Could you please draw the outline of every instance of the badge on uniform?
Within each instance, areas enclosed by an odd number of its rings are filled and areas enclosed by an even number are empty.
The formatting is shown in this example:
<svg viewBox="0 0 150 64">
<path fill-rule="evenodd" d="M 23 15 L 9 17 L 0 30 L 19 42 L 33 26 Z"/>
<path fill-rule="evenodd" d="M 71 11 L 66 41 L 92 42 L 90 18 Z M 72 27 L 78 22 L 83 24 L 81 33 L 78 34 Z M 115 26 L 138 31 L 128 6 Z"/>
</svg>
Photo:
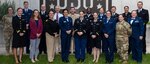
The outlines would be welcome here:
<svg viewBox="0 0 150 64">
<path fill-rule="evenodd" d="M 45 16 L 48 17 L 48 15 Z"/>
<path fill-rule="evenodd" d="M 138 19 L 136 22 L 135 20 L 135 23 L 139 23 Z"/>
<path fill-rule="evenodd" d="M 45 21 L 48 22 L 48 20 Z"/>
<path fill-rule="evenodd" d="M 28 13 L 28 15 L 31 15 L 31 13 Z"/>
<path fill-rule="evenodd" d="M 68 21 L 63 21 L 65 23 Z"/>
</svg>

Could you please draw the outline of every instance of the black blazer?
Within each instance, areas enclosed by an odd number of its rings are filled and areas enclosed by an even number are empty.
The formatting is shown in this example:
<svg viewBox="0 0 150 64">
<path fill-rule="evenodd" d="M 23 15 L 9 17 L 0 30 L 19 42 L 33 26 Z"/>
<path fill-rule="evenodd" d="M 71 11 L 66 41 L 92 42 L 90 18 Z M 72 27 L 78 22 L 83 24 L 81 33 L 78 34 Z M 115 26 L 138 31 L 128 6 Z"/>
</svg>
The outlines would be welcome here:
<svg viewBox="0 0 150 64">
<path fill-rule="evenodd" d="M 141 10 L 143 11 L 138 12 L 138 9 L 137 12 L 138 17 L 141 17 L 143 21 L 143 22 L 147 24 L 149 20 L 149 14 L 148 10 L 144 9 Z"/>
<path fill-rule="evenodd" d="M 83 36 L 85 36 L 87 31 L 87 20 L 84 18 L 82 21 L 82 23 L 80 19 L 81 18 L 77 18 L 74 23 L 75 36 L 78 36 L 77 32 L 83 32 Z"/>
<path fill-rule="evenodd" d="M 91 20 L 89 27 L 88 27 L 90 31 L 90 35 L 95 35 L 100 36 L 102 31 L 103 24 L 104 23 L 99 20 L 96 21 L 98 22 L 94 22 L 94 20 Z"/>
<path fill-rule="evenodd" d="M 25 40 L 24 37 L 26 36 L 20 36 L 19 33 L 24 33 L 25 35 L 26 29 L 26 22 L 24 18 L 23 19 L 23 15 L 20 19 L 17 15 L 13 17 L 12 20 L 13 34 L 13 42 L 19 42 L 20 38 L 23 38 L 21 39 Z M 23 42 L 24 42 L 24 41 L 23 41 Z"/>
<path fill-rule="evenodd" d="M 47 20 L 48 18 L 48 14 L 45 10 L 45 14 L 42 14 L 40 11 L 40 15 L 43 22 Z"/>
<path fill-rule="evenodd" d="M 54 20 L 48 19 L 45 21 L 45 31 L 51 35 L 51 36 L 55 36 L 54 32 L 55 33 L 59 34 L 59 26 L 57 22 L 56 21 L 58 20 Z"/>
<path fill-rule="evenodd" d="M 125 21 L 129 20 L 127 19 L 131 17 L 131 13 L 129 11 L 126 15 L 126 13 L 123 13 L 123 18 L 124 16 Z"/>
</svg>

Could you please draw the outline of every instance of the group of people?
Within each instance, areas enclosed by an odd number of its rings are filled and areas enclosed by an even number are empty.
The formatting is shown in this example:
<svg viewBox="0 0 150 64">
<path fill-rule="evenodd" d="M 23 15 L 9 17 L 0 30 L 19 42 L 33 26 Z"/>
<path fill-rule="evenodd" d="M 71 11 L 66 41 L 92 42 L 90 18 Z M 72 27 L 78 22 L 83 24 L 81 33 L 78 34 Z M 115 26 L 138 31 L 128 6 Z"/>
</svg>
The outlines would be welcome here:
<svg viewBox="0 0 150 64">
<path fill-rule="evenodd" d="M 24 49 L 25 46 L 26 48 L 26 53 L 30 55 L 31 62 L 35 63 L 35 62 L 40 60 L 38 60 L 38 55 L 42 53 L 43 50 L 45 52 L 44 53 L 48 55 L 48 60 L 49 62 L 53 62 L 55 57 L 55 54 L 61 54 L 61 58 L 63 62 L 68 63 L 69 61 L 69 54 L 73 54 L 74 53 L 77 60 L 77 62 L 84 62 L 86 53 L 94 55 L 93 56 L 93 62 L 98 63 L 101 51 L 105 54 L 105 56 L 106 64 L 112 64 L 114 57 L 114 53 L 118 53 L 119 54 L 120 62 L 122 62 L 122 64 L 128 64 L 128 56 L 132 51 L 132 59 L 136 61 L 137 63 L 141 63 L 142 61 L 142 54 L 146 54 L 146 39 L 145 41 L 146 33 L 146 24 L 148 23 L 149 19 L 149 15 L 148 10 L 144 9 L 143 6 L 143 2 L 141 1 L 140 0 L 137 4 L 138 10 L 133 10 L 130 14 L 128 5 L 123 8 L 125 12 L 122 14 L 117 14 L 116 11 L 116 7 L 114 6 L 111 7 L 110 12 L 109 10 L 105 12 L 103 7 L 99 8 L 99 13 L 95 12 L 92 13 L 91 9 L 87 7 L 86 11 L 79 11 L 79 14 L 76 13 L 76 11 L 75 7 L 71 7 L 69 12 L 69 10 L 67 9 L 63 9 L 61 15 L 60 11 L 60 7 L 56 5 L 55 9 L 50 9 L 47 13 L 45 5 L 41 5 L 41 12 L 36 9 L 32 10 L 28 8 L 29 3 L 27 2 L 29 1 L 24 1 L 24 10 L 23 8 L 19 8 L 17 9 L 17 13 L 18 14 L 14 15 L 14 11 L 12 7 L 8 7 L 8 14 L 4 15 L 2 19 L 4 27 L 4 38 L 6 42 L 6 50 L 9 55 L 10 51 L 10 42 L 12 37 L 13 37 L 12 46 L 13 53 L 15 60 L 17 64 L 21 62 L 22 62 L 22 57 Z M 17 50 L 18 48 L 19 50 L 19 55 L 18 57 Z"/>
</svg>

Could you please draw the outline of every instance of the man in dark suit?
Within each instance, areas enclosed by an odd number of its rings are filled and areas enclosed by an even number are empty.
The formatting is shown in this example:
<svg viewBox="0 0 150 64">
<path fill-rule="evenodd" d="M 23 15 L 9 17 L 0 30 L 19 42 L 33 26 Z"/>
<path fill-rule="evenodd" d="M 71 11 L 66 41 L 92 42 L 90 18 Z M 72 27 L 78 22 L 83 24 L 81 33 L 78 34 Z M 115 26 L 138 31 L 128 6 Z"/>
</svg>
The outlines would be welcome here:
<svg viewBox="0 0 150 64">
<path fill-rule="evenodd" d="M 112 18 L 115 18 L 113 19 L 118 20 L 118 18 L 119 14 L 117 13 L 116 12 L 116 6 L 112 6 L 111 8 L 111 12 Z M 117 20 L 117 22 L 118 22 L 118 21 Z"/>
<path fill-rule="evenodd" d="M 26 31 L 27 31 L 25 35 L 26 39 L 25 42 L 26 40 L 26 53 L 29 54 L 30 50 L 29 52 L 30 39 L 29 38 L 30 34 L 28 33 L 30 33 L 29 26 L 29 21 L 32 14 L 32 10 L 28 8 L 29 4 L 28 1 L 24 1 L 24 3 L 23 16 L 25 17 L 26 23 Z"/>
<path fill-rule="evenodd" d="M 41 37 L 41 39 L 39 47 L 39 53 L 40 55 L 43 51 L 46 55 L 46 50 L 47 52 L 46 47 L 46 38 L 45 33 L 45 29 L 43 26 L 43 31 Z M 44 23 L 48 17 L 48 13 L 46 11 L 46 7 L 43 3 L 43 5 L 41 5 L 41 9 L 40 13 L 43 25 L 44 26 L 46 25 Z"/>
<path fill-rule="evenodd" d="M 123 16 L 125 21 L 128 22 L 128 18 L 132 17 L 131 16 L 131 13 L 129 11 L 129 6 L 124 6 L 124 11 Z M 128 54 L 130 54 L 131 50 L 131 45 L 129 41 L 129 45 Z"/>
<path fill-rule="evenodd" d="M 137 8 L 137 13 L 138 17 L 141 17 L 144 24 L 144 30 L 143 41 L 142 39 L 143 43 L 143 54 L 146 54 L 146 26 L 149 20 L 149 14 L 148 10 L 144 9 L 143 8 L 143 2 L 141 1 L 140 0 L 137 4 L 138 10 Z"/>
<path fill-rule="evenodd" d="M 127 19 L 131 17 L 131 13 L 129 11 L 129 6 L 124 6 L 124 11 L 123 15 L 125 19 L 126 22 L 127 20 Z"/>
<path fill-rule="evenodd" d="M 119 22 L 118 18 L 119 14 L 117 13 L 116 12 L 117 9 L 116 6 L 112 6 L 111 9 L 111 18 L 114 18 L 117 24 L 118 20 Z M 117 51 L 116 44 L 114 47 L 114 51 L 116 54 Z M 115 45 L 116 43 L 116 41 L 114 40 Z"/>
<path fill-rule="evenodd" d="M 90 38 L 91 37 L 90 34 L 90 30 L 91 29 L 87 28 L 87 40 L 90 40 L 86 42 L 88 43 L 87 44 L 86 49 L 88 54 L 91 54 L 92 52 L 92 48 L 90 44 L 91 43 Z M 87 22 L 88 26 L 90 24 L 90 20 L 93 20 L 93 16 L 91 10 L 91 8 L 87 8 L 85 18 Z"/>
</svg>

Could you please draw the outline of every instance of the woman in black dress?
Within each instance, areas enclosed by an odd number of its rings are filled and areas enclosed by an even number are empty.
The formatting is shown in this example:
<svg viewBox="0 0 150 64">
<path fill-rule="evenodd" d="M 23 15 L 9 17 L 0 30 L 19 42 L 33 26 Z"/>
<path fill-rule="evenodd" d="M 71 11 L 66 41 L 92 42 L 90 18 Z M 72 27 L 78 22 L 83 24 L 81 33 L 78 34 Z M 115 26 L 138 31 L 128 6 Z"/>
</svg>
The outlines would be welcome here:
<svg viewBox="0 0 150 64">
<path fill-rule="evenodd" d="M 102 26 L 103 22 L 102 24 L 102 21 L 98 20 L 98 15 L 99 14 L 95 13 L 94 12 L 93 17 L 95 19 L 91 20 L 90 21 L 90 28 L 89 26 L 90 30 L 90 34 L 91 38 L 90 37 L 91 41 L 91 44 L 94 57 L 93 62 L 97 63 L 99 59 L 100 51 L 101 46 L 100 37 Z"/>
<path fill-rule="evenodd" d="M 26 27 L 25 20 L 22 15 L 23 11 L 22 8 L 18 8 L 17 11 L 17 15 L 13 17 L 12 21 L 13 31 L 13 40 L 12 44 L 13 52 L 15 58 L 16 64 L 19 64 L 17 63 L 22 62 L 23 46 L 24 48 L 25 44 L 25 39 L 24 35 L 26 31 L 25 29 Z M 17 50 L 19 47 L 19 60 L 17 54 Z"/>
</svg>

